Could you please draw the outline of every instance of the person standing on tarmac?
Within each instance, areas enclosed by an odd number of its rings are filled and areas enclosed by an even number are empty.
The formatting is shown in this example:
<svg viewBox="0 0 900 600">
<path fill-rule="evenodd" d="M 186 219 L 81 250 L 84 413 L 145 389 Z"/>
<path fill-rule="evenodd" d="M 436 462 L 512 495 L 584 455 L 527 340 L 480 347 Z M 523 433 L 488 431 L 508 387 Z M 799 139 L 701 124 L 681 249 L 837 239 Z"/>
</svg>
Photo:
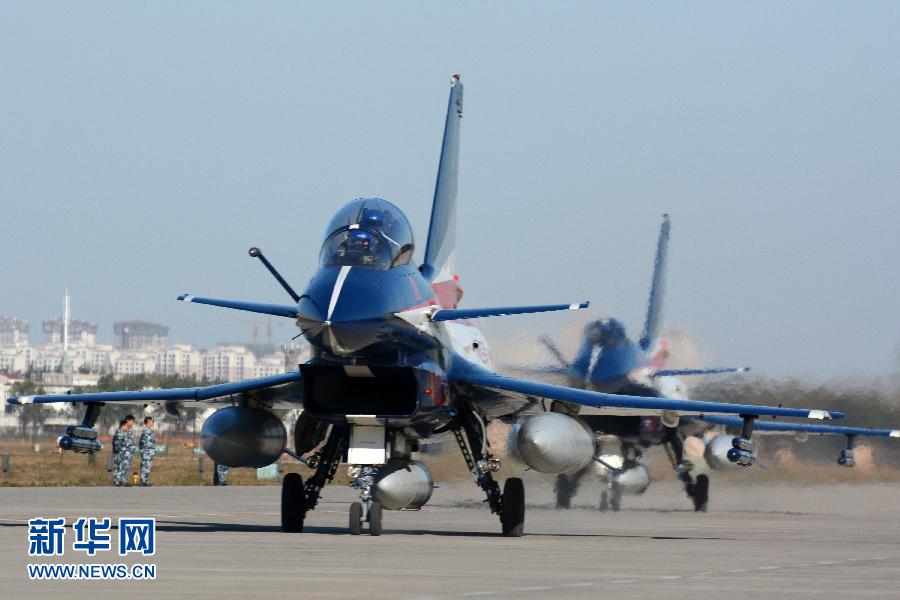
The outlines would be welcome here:
<svg viewBox="0 0 900 600">
<path fill-rule="evenodd" d="M 128 477 L 128 473 L 133 463 L 136 447 L 133 427 L 136 418 L 133 415 L 129 414 L 125 416 L 126 425 L 124 433 L 123 456 L 121 471 L 121 478 L 124 483 L 125 487 L 130 487 L 133 485 L 127 481 Z"/>
<path fill-rule="evenodd" d="M 226 486 L 228 485 L 227 481 L 229 469 L 226 465 L 219 464 L 215 464 L 214 474 L 213 481 L 213 485 L 218 486 Z"/>
<path fill-rule="evenodd" d="M 128 469 L 123 469 L 125 457 L 124 449 L 126 442 L 125 443 L 127 421 L 123 419 L 119 422 L 119 426 L 113 436 L 112 441 L 112 447 L 114 458 L 114 482 L 117 487 L 121 487 L 127 484 L 125 478 Z"/>
<path fill-rule="evenodd" d="M 139 450 L 141 455 L 140 470 L 140 487 L 147 487 L 151 486 L 149 479 L 152 467 L 152 463 L 156 453 L 156 449 L 155 438 L 153 430 L 153 421 L 152 417 L 148 416 L 144 418 L 142 431 L 139 440 Z"/>
<path fill-rule="evenodd" d="M 134 434 L 132 429 L 134 422 L 134 416 L 128 415 L 120 422 L 120 426 L 113 438 L 113 450 L 115 454 L 115 483 L 117 487 L 131 487 L 127 480 L 128 472 L 133 461 L 135 446 Z"/>
</svg>

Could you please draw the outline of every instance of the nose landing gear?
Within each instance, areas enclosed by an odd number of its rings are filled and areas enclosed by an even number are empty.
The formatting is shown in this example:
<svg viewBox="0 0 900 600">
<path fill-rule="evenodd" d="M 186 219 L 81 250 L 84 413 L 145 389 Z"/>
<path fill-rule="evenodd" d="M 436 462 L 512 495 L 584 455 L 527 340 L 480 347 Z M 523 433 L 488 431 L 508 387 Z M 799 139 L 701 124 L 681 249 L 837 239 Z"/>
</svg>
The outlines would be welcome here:
<svg viewBox="0 0 900 600">
<path fill-rule="evenodd" d="M 380 503 L 376 502 L 372 502 L 365 504 L 358 502 L 353 502 L 350 507 L 349 516 L 349 529 L 351 535 L 360 535 L 362 532 L 362 526 L 363 522 L 368 521 L 370 535 L 377 536 L 381 535 L 382 531 L 382 507 Z"/>
<path fill-rule="evenodd" d="M 379 502 L 373 501 L 372 490 L 378 472 L 374 467 L 353 465 L 348 470 L 356 475 L 356 479 L 349 485 L 359 489 L 361 502 L 353 502 L 350 507 L 349 514 L 349 529 L 351 535 L 360 535 L 362 531 L 362 522 L 369 522 L 369 535 L 378 536 L 382 534 L 382 506 Z"/>
</svg>

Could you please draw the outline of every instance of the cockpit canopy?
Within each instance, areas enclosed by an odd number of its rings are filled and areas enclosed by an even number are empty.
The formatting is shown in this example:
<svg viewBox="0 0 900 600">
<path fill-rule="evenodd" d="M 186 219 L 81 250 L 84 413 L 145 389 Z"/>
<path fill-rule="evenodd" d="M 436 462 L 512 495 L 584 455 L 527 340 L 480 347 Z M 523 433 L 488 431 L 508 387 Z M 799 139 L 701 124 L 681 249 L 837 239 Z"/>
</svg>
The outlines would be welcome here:
<svg viewBox="0 0 900 600">
<path fill-rule="evenodd" d="M 622 322 L 614 318 L 605 318 L 589 322 L 585 327 L 583 336 L 585 341 L 591 345 L 612 346 L 618 346 L 627 341 L 627 337 L 625 328 Z"/>
<path fill-rule="evenodd" d="M 375 198 L 353 200 L 339 210 L 328 225 L 320 254 L 320 266 L 349 266 L 385 269 L 408 264 L 412 258 L 414 247 L 411 225 L 398 207 L 384 200 Z"/>
</svg>

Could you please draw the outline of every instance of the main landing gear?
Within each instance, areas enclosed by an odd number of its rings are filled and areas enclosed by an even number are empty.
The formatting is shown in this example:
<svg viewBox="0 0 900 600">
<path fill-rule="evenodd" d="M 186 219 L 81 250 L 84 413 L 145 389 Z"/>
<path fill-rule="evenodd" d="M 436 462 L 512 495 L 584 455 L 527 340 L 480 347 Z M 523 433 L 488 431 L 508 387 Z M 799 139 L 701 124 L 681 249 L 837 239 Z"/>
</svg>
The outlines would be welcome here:
<svg viewBox="0 0 900 600">
<path fill-rule="evenodd" d="M 693 463 L 684 459 L 684 437 L 674 426 L 666 429 L 663 445 L 678 478 L 682 481 L 686 493 L 692 502 L 695 512 L 706 512 L 709 499 L 709 476 L 700 473 L 696 478 L 692 475 Z"/>
<path fill-rule="evenodd" d="M 332 426 L 327 442 L 322 449 L 307 461 L 308 466 L 315 468 L 314 474 L 304 483 L 301 476 L 296 473 L 290 473 L 285 476 L 282 483 L 281 514 L 282 530 L 286 532 L 302 532 L 306 514 L 316 507 L 323 487 L 333 479 L 341 459 L 347 441 L 348 431 L 345 427 Z"/>
<path fill-rule="evenodd" d="M 491 474 L 500 470 L 501 462 L 490 455 L 486 434 L 486 427 L 482 416 L 466 402 L 460 406 L 456 427 L 452 429 L 465 461 L 477 484 L 485 492 L 491 512 L 500 516 L 502 534 L 507 537 L 520 537 L 524 535 L 525 494 L 523 481 L 519 478 L 508 478 L 504 483 L 502 494 L 499 485 Z"/>
<path fill-rule="evenodd" d="M 602 512 L 610 511 L 617 512 L 621 509 L 621 490 L 614 477 L 609 477 L 607 490 L 602 491 L 600 499 L 599 510 Z"/>
</svg>

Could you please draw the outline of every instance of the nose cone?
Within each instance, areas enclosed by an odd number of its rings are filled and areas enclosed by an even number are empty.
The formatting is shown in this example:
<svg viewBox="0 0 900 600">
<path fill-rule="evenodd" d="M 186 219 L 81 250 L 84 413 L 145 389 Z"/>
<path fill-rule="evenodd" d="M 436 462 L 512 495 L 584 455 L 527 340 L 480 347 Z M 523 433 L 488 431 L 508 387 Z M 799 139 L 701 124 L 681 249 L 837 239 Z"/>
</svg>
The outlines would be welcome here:
<svg viewBox="0 0 900 600">
<path fill-rule="evenodd" d="M 362 268 L 341 267 L 321 269 L 314 277 L 298 305 L 298 323 L 304 336 L 316 347 L 335 355 L 344 356 L 355 354 L 378 343 L 381 338 L 388 319 L 393 316 L 389 293 L 390 288 L 383 279 L 388 272 Z"/>
</svg>

